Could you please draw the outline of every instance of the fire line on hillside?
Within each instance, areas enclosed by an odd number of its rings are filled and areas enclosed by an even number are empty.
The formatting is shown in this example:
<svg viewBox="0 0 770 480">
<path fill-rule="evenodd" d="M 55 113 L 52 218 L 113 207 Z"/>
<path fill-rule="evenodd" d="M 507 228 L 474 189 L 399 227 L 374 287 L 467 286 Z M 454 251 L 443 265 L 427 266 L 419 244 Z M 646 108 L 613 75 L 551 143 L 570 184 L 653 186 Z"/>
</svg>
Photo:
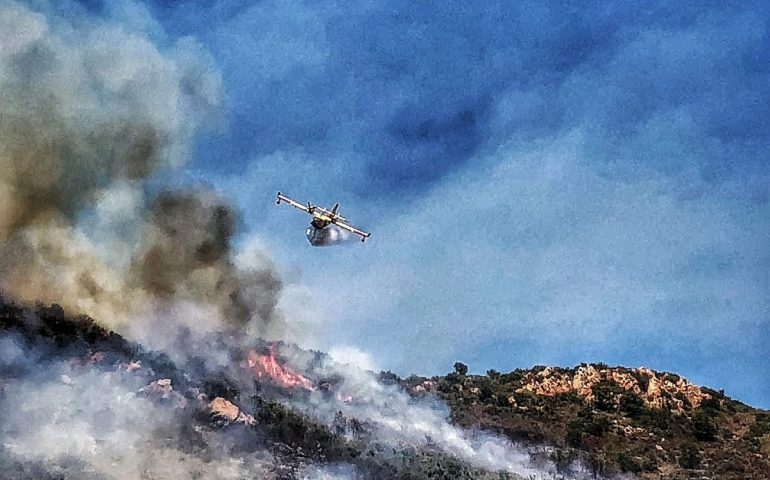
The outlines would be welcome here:
<svg viewBox="0 0 770 480">
<path fill-rule="evenodd" d="M 255 350 L 248 351 L 244 364 L 258 379 L 271 381 L 284 388 L 301 388 L 310 391 L 317 390 L 309 379 L 288 367 L 284 366 L 278 359 L 275 352 L 275 348 L 272 344 L 268 349 L 267 353 L 259 353 Z"/>
</svg>

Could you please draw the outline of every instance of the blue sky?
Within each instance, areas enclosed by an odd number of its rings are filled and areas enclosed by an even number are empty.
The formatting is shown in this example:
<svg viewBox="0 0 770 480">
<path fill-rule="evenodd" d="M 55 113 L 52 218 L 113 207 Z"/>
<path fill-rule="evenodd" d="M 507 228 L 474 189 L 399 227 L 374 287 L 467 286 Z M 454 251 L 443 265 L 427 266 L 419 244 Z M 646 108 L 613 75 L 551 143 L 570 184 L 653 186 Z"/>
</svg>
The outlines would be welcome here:
<svg viewBox="0 0 770 480">
<path fill-rule="evenodd" d="M 240 207 L 243 217 L 242 243 L 258 242 L 274 257 L 287 282 L 287 311 L 317 323 L 312 342 L 325 348 L 349 344 L 371 353 L 380 368 L 424 374 L 448 372 L 454 360 L 466 361 L 474 372 L 549 364 L 601 362 L 673 371 L 758 406 L 770 407 L 770 162 L 770 12 L 762 2 L 540 2 L 151 1 L 134 3 L 89 0 L 80 6 L 150 36 L 161 47 L 188 35 L 201 44 L 222 78 L 226 108 L 198 138 L 182 181 L 210 183 Z M 302 201 L 330 204 L 338 200 L 346 217 L 374 234 L 370 242 L 331 249 L 312 249 L 303 236 L 306 219 L 271 202 L 277 189 Z"/>
</svg>

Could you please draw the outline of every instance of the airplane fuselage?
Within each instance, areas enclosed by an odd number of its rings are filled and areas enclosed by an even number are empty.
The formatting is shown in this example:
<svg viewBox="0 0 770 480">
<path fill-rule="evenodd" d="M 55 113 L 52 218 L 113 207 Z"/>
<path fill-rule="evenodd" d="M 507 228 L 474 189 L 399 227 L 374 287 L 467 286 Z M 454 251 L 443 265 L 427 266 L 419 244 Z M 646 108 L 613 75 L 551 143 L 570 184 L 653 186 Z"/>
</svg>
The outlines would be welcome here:
<svg viewBox="0 0 770 480">
<path fill-rule="evenodd" d="M 330 219 L 327 219 L 322 216 L 314 216 L 314 217 L 311 222 L 311 224 L 314 228 L 319 229 L 323 229 L 332 223 Z"/>
</svg>

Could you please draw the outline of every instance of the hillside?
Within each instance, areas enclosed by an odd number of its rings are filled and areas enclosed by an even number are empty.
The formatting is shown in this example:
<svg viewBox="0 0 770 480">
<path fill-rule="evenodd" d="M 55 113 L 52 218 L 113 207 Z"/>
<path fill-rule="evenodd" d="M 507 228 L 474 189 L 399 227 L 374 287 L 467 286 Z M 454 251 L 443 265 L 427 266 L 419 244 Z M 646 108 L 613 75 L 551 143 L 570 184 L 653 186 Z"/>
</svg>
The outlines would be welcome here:
<svg viewBox="0 0 770 480">
<path fill-rule="evenodd" d="M 490 371 L 485 376 L 467 375 L 467 366 L 457 363 L 455 372 L 445 376 L 427 378 L 413 377 L 398 382 L 414 396 L 436 394 L 451 406 L 453 420 L 460 425 L 499 432 L 516 441 L 556 446 L 547 455 L 558 464 L 566 466 L 579 457 L 597 475 L 632 473 L 643 479 L 770 479 L 770 413 L 752 408 L 730 398 L 723 393 L 691 384 L 676 374 L 657 372 L 644 368 L 636 369 L 583 364 L 571 369 L 539 366 L 528 370 L 517 369 L 509 373 Z"/>
<path fill-rule="evenodd" d="M 486 376 L 468 375 L 466 366 L 456 363 L 456 371 L 446 376 L 400 378 L 388 372 L 380 373 L 374 385 L 320 368 L 328 356 L 266 341 L 244 352 L 220 346 L 228 359 L 216 364 L 205 359 L 217 349 L 184 359 L 149 350 L 99 326 L 89 317 L 68 318 L 58 306 L 25 309 L 0 303 L 0 412 L 3 416 L 0 468 L 8 479 L 130 478 L 407 479 L 614 478 L 627 473 L 642 478 L 687 479 L 691 478 L 762 479 L 770 469 L 770 415 L 735 401 L 716 391 L 697 387 L 670 373 L 587 364 L 571 369 L 539 367 L 502 374 L 491 370 Z M 505 444 L 492 440 L 494 450 L 480 450 L 479 444 L 442 439 L 462 434 L 419 405 L 434 396 L 446 401 L 452 423 L 472 431 L 495 432 L 513 441 L 513 468 L 502 468 Z M 408 436 L 410 422 L 431 423 L 439 425 L 433 430 L 416 430 L 418 439 Z M 393 422 L 401 437 L 382 426 Z M 478 452 L 484 453 L 486 463 L 475 460 Z"/>
<path fill-rule="evenodd" d="M 324 398 L 334 405 L 345 403 L 335 390 L 342 378 L 297 371 L 288 365 L 279 344 L 263 342 L 244 354 L 233 349 L 218 369 L 204 356 L 224 353 L 213 349 L 183 360 L 172 360 L 168 354 L 150 351 L 106 329 L 84 316 L 70 318 L 57 305 L 26 309 L 3 303 L 0 298 L 0 416 L 0 469 L 3 479 L 174 479 L 179 478 L 212 479 L 258 478 L 271 480 L 376 478 L 381 479 L 520 479 L 518 475 L 476 466 L 436 445 L 387 438 L 366 418 L 358 419 L 335 410 L 330 421 L 308 412 L 308 405 L 319 409 Z M 303 352 L 286 345 L 286 350 L 307 355 L 315 363 L 328 357 L 316 352 Z M 400 399 L 385 391 L 391 401 Z"/>
</svg>

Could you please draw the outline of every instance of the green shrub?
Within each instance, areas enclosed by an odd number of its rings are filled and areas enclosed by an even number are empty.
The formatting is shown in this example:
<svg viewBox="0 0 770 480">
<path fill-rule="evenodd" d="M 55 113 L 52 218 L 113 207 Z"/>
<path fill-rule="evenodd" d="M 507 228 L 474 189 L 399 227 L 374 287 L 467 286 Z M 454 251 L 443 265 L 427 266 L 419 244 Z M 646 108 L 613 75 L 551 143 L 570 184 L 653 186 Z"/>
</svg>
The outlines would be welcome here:
<svg viewBox="0 0 770 480">
<path fill-rule="evenodd" d="M 766 434 L 770 433 L 770 414 L 762 412 L 755 415 L 755 421 L 750 427 L 747 435 L 751 438 L 756 438 L 764 436 Z"/>
<path fill-rule="evenodd" d="M 717 428 L 710 416 L 705 411 L 699 411 L 693 416 L 692 425 L 692 429 L 693 435 L 697 440 L 710 442 L 716 439 Z"/>
<path fill-rule="evenodd" d="M 584 446 L 584 440 L 586 436 L 602 437 L 610 430 L 610 423 L 608 419 L 604 417 L 599 417 L 591 415 L 587 415 L 582 417 L 581 416 L 569 422 L 567 426 L 565 440 L 568 445 L 577 448 Z"/>
<path fill-rule="evenodd" d="M 634 370 L 629 373 L 638 381 L 639 387 L 642 392 L 646 392 L 648 390 L 650 378 L 647 375 L 643 374 L 636 370 Z"/>
<path fill-rule="evenodd" d="M 596 408 L 603 411 L 610 412 L 617 410 L 617 398 L 624 392 L 614 381 L 608 380 L 602 380 L 593 387 L 594 401 Z"/>
<path fill-rule="evenodd" d="M 567 426 L 565 440 L 568 445 L 575 448 L 582 448 L 584 444 L 583 441 L 584 431 L 582 421 L 577 419 L 570 422 Z"/>
<path fill-rule="evenodd" d="M 682 454 L 679 459 L 679 464 L 682 468 L 689 469 L 697 469 L 700 465 L 701 459 L 699 450 L 695 446 L 691 445 L 686 445 L 683 450 Z"/>
<path fill-rule="evenodd" d="M 486 386 L 482 386 L 480 389 L 479 397 L 480 401 L 481 401 L 485 402 L 493 398 L 494 393 L 493 391 L 490 387 Z"/>
<path fill-rule="evenodd" d="M 515 369 L 515 370 L 505 374 L 500 375 L 500 381 L 518 386 L 526 374 L 527 372 L 522 369 Z"/>
<path fill-rule="evenodd" d="M 555 449 L 549 456 L 550 459 L 554 464 L 558 472 L 562 473 L 568 470 L 569 468 L 578 458 L 576 451 L 569 449 Z"/>
<path fill-rule="evenodd" d="M 631 457 L 625 453 L 622 452 L 617 455 L 617 461 L 618 465 L 622 472 L 641 473 L 643 470 L 642 466 L 638 463 Z"/>
<path fill-rule="evenodd" d="M 648 428 L 655 428 L 666 431 L 670 429 L 673 419 L 670 411 L 664 409 L 648 408 L 646 406 L 636 420 L 640 426 Z"/>
<path fill-rule="evenodd" d="M 643 414 L 645 407 L 643 399 L 638 395 L 631 392 L 626 392 L 620 396 L 619 407 L 620 411 L 630 418 L 637 418 Z"/>
<path fill-rule="evenodd" d="M 699 407 L 704 410 L 719 411 L 721 410 L 721 402 L 717 399 L 712 397 L 702 401 Z"/>
</svg>

